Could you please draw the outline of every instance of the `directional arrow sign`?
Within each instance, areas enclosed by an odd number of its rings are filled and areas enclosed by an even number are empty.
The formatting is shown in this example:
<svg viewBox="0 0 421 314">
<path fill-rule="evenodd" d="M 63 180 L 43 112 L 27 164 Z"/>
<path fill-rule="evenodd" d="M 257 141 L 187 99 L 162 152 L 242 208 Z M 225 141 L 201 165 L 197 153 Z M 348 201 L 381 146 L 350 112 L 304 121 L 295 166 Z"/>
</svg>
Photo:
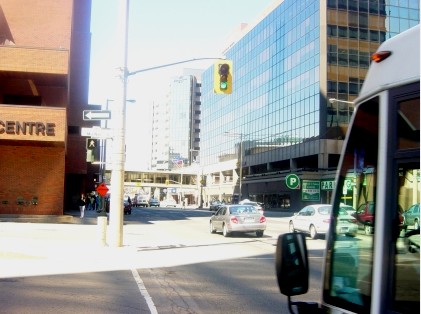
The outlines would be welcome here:
<svg viewBox="0 0 421 314">
<path fill-rule="evenodd" d="M 83 113 L 83 120 L 106 120 L 111 119 L 111 111 L 105 110 L 84 110 Z"/>
</svg>

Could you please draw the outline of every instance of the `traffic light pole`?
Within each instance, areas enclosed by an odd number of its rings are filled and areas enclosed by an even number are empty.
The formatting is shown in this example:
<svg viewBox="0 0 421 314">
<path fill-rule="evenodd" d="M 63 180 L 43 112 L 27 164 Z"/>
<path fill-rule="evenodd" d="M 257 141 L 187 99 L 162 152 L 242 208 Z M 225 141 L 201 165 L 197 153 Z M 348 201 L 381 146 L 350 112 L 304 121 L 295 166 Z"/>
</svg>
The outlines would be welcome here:
<svg viewBox="0 0 421 314">
<path fill-rule="evenodd" d="M 123 65 L 120 69 L 120 74 L 122 81 L 121 102 L 116 99 L 113 106 L 113 117 L 114 131 L 112 155 L 111 181 L 110 194 L 110 209 L 109 224 L 110 238 L 109 245 L 112 247 L 121 247 L 123 244 L 123 224 L 124 176 L 125 172 L 124 168 L 125 160 L 126 105 L 127 99 L 127 85 L 128 77 L 139 73 L 189 62 L 204 60 L 217 59 L 225 60 L 225 58 L 217 57 L 196 58 L 134 71 L 129 73 L 127 66 L 128 40 L 129 0 L 121 0 L 119 3 L 120 16 L 119 17 L 121 36 L 118 37 L 124 41 L 116 47 L 121 48 L 119 58 Z"/>
</svg>

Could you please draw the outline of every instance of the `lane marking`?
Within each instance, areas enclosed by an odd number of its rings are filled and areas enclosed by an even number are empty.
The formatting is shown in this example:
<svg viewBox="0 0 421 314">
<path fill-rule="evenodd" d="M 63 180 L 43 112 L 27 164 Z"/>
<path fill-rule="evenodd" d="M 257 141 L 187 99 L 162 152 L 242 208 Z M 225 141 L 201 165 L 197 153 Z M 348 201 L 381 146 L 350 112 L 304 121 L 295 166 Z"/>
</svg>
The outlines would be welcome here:
<svg viewBox="0 0 421 314">
<path fill-rule="evenodd" d="M 136 269 L 131 269 L 133 276 L 141 293 L 141 294 L 145 300 L 149 308 L 151 314 L 158 314 L 157 310 L 152 299 L 147 290 L 145 286 Z"/>
</svg>

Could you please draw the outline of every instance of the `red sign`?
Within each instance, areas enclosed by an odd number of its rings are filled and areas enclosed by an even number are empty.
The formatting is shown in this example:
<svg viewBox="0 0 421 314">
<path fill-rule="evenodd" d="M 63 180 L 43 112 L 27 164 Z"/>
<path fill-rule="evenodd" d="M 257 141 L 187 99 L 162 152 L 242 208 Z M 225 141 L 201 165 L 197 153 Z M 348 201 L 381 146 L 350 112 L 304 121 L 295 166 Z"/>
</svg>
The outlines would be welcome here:
<svg viewBox="0 0 421 314">
<path fill-rule="evenodd" d="M 109 190 L 107 186 L 105 185 L 107 184 L 101 183 L 96 189 L 96 190 L 99 194 L 100 196 L 104 197 L 107 193 Z"/>
</svg>

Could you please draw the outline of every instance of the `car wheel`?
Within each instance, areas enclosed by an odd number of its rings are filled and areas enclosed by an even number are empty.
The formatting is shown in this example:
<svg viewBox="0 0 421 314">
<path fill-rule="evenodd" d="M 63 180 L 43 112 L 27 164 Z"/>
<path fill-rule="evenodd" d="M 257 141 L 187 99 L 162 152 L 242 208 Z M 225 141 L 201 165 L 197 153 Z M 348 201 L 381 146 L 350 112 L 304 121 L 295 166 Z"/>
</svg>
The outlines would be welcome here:
<svg viewBox="0 0 421 314">
<path fill-rule="evenodd" d="M 213 233 L 211 234 L 215 233 L 215 229 L 212 222 L 210 222 L 210 233 Z"/>
<path fill-rule="evenodd" d="M 364 226 L 364 231 L 366 235 L 368 235 L 372 234 L 372 227 L 367 225 Z"/>
<path fill-rule="evenodd" d="M 416 230 L 420 229 L 420 226 L 419 221 L 416 220 L 414 223 L 414 229 Z"/>
<path fill-rule="evenodd" d="M 229 237 L 230 235 L 230 231 L 229 233 L 228 228 L 226 224 L 224 224 L 223 227 L 223 236 L 225 237 Z"/>
<path fill-rule="evenodd" d="M 294 233 L 295 231 L 294 226 L 292 221 L 290 221 L 289 224 L 289 231 L 290 233 Z"/>
<path fill-rule="evenodd" d="M 312 239 L 316 239 L 317 235 L 317 231 L 314 225 L 311 225 L 310 228 L 310 236 Z"/>
<path fill-rule="evenodd" d="M 261 231 L 256 231 L 256 236 L 258 237 L 262 237 L 264 233 L 264 231 L 263 231 L 259 230 Z"/>
</svg>

